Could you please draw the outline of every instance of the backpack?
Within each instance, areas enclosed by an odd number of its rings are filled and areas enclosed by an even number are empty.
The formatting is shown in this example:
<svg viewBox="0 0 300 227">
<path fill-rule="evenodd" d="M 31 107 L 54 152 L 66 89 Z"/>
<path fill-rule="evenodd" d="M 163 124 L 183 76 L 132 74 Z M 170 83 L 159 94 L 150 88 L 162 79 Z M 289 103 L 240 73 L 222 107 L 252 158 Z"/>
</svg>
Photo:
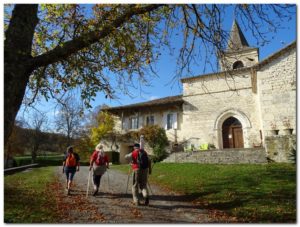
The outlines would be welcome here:
<svg viewBox="0 0 300 227">
<path fill-rule="evenodd" d="M 145 169 L 149 167 L 149 159 L 147 154 L 144 150 L 140 149 L 142 150 L 139 150 L 138 155 L 137 162 L 140 169 Z"/>
<path fill-rule="evenodd" d="M 101 152 L 98 152 L 98 156 L 95 162 L 97 166 L 98 165 L 105 165 L 105 161 L 104 156 L 101 156 Z"/>
<path fill-rule="evenodd" d="M 77 161 L 74 153 L 69 153 L 71 154 L 68 154 L 66 161 L 66 166 L 69 167 L 75 167 L 77 165 Z"/>
</svg>

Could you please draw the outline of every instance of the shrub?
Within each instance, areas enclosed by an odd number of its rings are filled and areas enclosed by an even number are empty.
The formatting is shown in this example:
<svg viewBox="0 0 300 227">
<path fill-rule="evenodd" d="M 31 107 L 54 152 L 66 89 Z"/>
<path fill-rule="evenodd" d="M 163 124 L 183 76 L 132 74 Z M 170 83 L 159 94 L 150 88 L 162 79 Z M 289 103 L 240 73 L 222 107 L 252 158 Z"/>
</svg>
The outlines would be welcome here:
<svg viewBox="0 0 300 227">
<path fill-rule="evenodd" d="M 139 136 L 143 134 L 146 141 L 153 150 L 154 158 L 153 156 L 153 161 L 155 162 L 163 160 L 167 155 L 166 150 L 166 148 L 169 144 L 167 136 L 165 130 L 157 125 L 153 125 L 149 126 L 144 126 L 138 133 Z"/>
</svg>

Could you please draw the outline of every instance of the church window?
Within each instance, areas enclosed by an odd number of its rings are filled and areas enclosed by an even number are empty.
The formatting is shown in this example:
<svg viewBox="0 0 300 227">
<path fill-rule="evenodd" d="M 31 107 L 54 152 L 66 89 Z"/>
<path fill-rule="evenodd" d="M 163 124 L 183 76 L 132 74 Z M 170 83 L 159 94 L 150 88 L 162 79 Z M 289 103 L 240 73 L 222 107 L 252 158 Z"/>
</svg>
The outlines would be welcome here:
<svg viewBox="0 0 300 227">
<path fill-rule="evenodd" d="M 237 69 L 245 67 L 244 66 L 244 65 L 242 61 L 236 61 L 235 63 L 234 61 L 233 68 L 233 69 Z"/>
</svg>

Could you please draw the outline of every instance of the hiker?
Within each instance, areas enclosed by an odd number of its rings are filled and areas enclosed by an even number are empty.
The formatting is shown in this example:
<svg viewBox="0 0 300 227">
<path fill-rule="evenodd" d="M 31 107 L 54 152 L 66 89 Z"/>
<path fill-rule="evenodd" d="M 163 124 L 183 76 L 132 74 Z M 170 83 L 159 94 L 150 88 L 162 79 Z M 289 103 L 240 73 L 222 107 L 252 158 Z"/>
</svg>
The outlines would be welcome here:
<svg viewBox="0 0 300 227">
<path fill-rule="evenodd" d="M 98 193 L 100 185 L 101 178 L 102 176 L 106 171 L 109 167 L 109 161 L 108 157 L 105 153 L 103 149 L 103 145 L 102 144 L 98 144 L 95 149 L 95 150 L 91 156 L 90 161 L 90 166 L 89 170 L 90 172 L 93 168 L 93 175 L 94 189 L 93 196 L 94 196 Z"/>
<path fill-rule="evenodd" d="M 131 165 L 133 172 L 133 182 L 132 189 L 133 201 L 134 205 L 140 205 L 138 194 L 139 188 L 141 189 L 143 197 L 145 200 L 145 205 L 149 205 L 149 195 L 147 186 L 148 174 L 151 174 L 151 162 L 146 151 L 144 149 L 140 149 L 140 144 L 136 143 L 135 145 L 134 143 L 134 150 L 130 153 L 126 155 L 125 156 L 126 159 L 131 161 Z"/>
<path fill-rule="evenodd" d="M 80 158 L 78 154 L 73 151 L 73 147 L 71 146 L 69 146 L 65 155 L 63 162 L 63 173 L 65 173 L 66 174 L 67 194 L 70 195 L 71 188 L 73 179 L 77 169 L 77 171 L 79 171 L 80 163 Z"/>
</svg>

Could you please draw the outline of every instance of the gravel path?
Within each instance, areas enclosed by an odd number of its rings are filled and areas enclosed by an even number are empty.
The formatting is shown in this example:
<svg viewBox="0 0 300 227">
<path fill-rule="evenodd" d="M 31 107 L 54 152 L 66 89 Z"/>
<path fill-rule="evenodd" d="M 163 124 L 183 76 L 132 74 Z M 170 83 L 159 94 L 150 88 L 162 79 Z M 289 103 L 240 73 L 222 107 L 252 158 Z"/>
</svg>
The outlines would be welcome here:
<svg viewBox="0 0 300 227">
<path fill-rule="evenodd" d="M 61 167 L 57 168 L 58 177 L 56 198 L 61 215 L 61 223 L 211 223 L 215 221 L 210 218 L 207 211 L 200 208 L 188 201 L 188 197 L 174 194 L 176 193 L 167 192 L 155 185 L 150 185 L 150 205 L 146 206 L 142 205 L 137 207 L 132 204 L 131 188 L 132 178 L 130 177 L 127 193 L 126 192 L 126 186 L 128 175 L 115 170 L 108 170 L 101 179 L 100 193 L 95 197 L 91 195 L 92 191 L 92 178 L 90 182 L 89 196 L 86 199 L 87 181 L 89 172 L 87 167 L 81 167 L 80 171 L 75 174 L 74 181 L 74 189 L 69 197 L 66 195 L 65 186 L 65 177 L 61 171 Z"/>
</svg>

